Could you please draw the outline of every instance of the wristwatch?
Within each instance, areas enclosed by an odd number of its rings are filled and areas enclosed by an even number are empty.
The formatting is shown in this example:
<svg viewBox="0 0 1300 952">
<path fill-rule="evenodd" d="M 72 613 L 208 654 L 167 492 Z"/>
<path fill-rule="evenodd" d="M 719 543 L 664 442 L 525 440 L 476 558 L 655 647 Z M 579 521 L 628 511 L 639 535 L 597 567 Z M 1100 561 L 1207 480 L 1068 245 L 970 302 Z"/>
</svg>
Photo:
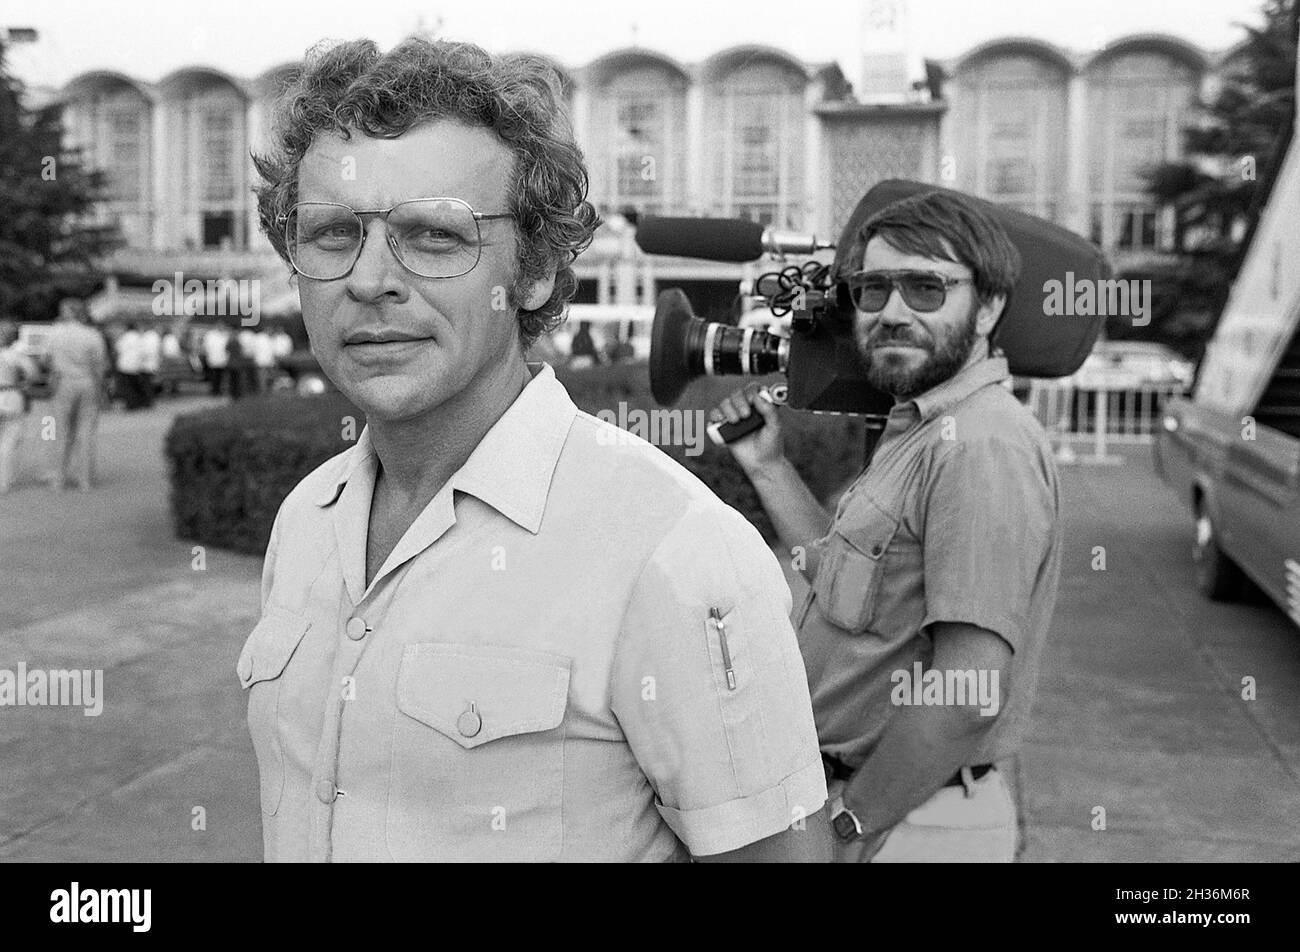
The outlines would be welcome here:
<svg viewBox="0 0 1300 952">
<path fill-rule="evenodd" d="M 842 798 L 838 798 L 833 802 L 830 821 L 832 829 L 836 836 L 843 842 L 852 842 L 862 837 L 864 831 L 861 823 L 855 813 L 844 805 Z"/>
</svg>

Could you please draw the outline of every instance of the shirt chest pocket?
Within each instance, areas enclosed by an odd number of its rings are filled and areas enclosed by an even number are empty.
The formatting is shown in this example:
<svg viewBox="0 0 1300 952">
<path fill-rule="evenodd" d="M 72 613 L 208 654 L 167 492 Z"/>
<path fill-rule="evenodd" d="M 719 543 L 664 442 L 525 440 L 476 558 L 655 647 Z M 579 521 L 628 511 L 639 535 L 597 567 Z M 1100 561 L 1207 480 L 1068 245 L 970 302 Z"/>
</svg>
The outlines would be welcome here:
<svg viewBox="0 0 1300 952">
<path fill-rule="evenodd" d="M 282 675 L 295 651 L 310 627 L 310 621 L 296 614 L 273 606 L 267 610 L 246 641 L 237 663 L 237 673 L 242 687 L 249 692 L 248 707 L 248 725 L 258 763 L 262 808 L 267 815 L 274 815 L 278 810 L 285 780 L 284 734 L 280 713 L 280 697 L 282 690 Z"/>
<path fill-rule="evenodd" d="M 868 631 L 879 618 L 878 603 L 886 554 L 898 531 L 899 521 L 869 500 L 863 500 L 862 504 L 855 507 L 851 519 L 840 520 L 829 535 L 813 587 L 814 600 L 821 614 L 837 627 L 854 632 Z"/>
<path fill-rule="evenodd" d="M 557 860 L 561 848 L 564 775 L 564 722 L 572 660 L 566 656 L 516 647 L 429 642 L 406 645 L 399 667 L 391 756 L 387 832 L 389 850 L 398 861 Z"/>
</svg>

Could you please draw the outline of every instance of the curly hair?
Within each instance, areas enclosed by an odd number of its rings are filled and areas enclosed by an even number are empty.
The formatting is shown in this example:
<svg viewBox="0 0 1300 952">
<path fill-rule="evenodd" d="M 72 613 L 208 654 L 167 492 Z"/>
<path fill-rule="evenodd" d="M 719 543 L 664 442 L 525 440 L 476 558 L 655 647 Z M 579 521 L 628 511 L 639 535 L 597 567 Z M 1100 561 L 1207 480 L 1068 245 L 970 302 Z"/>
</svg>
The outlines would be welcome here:
<svg viewBox="0 0 1300 952">
<path fill-rule="evenodd" d="M 519 262 L 509 294 L 510 305 L 518 310 L 521 341 L 525 347 L 560 323 L 566 305 L 578 288 L 571 262 L 588 247 L 601 220 L 587 198 L 588 175 L 563 102 L 560 78 L 555 68 L 542 57 L 524 54 L 493 56 L 475 44 L 411 37 L 385 54 L 370 39 L 321 44 L 308 51 L 301 70 L 276 103 L 272 149 L 252 158 L 263 183 L 256 188 L 260 226 L 282 258 L 289 261 L 279 221 L 298 199 L 298 168 L 305 154 L 321 132 L 392 139 L 429 120 L 450 119 L 492 130 L 514 153 L 514 169 L 508 200 L 519 248 Z M 532 286 L 555 269 L 555 287 L 546 302 L 531 311 L 520 307 Z"/>
</svg>

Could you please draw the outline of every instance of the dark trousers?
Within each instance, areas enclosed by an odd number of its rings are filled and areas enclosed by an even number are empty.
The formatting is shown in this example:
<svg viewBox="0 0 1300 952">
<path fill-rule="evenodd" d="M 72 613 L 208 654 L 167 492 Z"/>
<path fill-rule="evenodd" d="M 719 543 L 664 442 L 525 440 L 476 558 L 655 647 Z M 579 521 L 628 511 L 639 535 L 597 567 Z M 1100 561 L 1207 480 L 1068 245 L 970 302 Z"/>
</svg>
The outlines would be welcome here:
<svg viewBox="0 0 1300 952">
<path fill-rule="evenodd" d="M 144 375 L 137 373 L 119 373 L 119 383 L 126 410 L 132 410 L 139 409 L 147 405 L 145 396 L 144 383 Z"/>
<path fill-rule="evenodd" d="M 239 399 L 249 390 L 248 369 L 242 365 L 232 364 L 226 369 L 231 399 Z"/>
</svg>

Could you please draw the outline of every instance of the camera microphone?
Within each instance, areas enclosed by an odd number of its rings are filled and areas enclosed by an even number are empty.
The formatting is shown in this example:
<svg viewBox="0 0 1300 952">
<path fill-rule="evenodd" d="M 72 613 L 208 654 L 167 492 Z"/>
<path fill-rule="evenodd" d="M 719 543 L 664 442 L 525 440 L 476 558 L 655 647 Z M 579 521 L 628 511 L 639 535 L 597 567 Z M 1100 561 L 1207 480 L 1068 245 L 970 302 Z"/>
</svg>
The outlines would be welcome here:
<svg viewBox="0 0 1300 952">
<path fill-rule="evenodd" d="M 814 235 L 778 231 L 744 219 L 645 217 L 638 224 L 635 237 L 638 247 L 645 253 L 739 263 L 757 260 L 765 255 L 810 255 L 817 251 L 835 248 L 835 243 L 817 239 Z"/>
</svg>

